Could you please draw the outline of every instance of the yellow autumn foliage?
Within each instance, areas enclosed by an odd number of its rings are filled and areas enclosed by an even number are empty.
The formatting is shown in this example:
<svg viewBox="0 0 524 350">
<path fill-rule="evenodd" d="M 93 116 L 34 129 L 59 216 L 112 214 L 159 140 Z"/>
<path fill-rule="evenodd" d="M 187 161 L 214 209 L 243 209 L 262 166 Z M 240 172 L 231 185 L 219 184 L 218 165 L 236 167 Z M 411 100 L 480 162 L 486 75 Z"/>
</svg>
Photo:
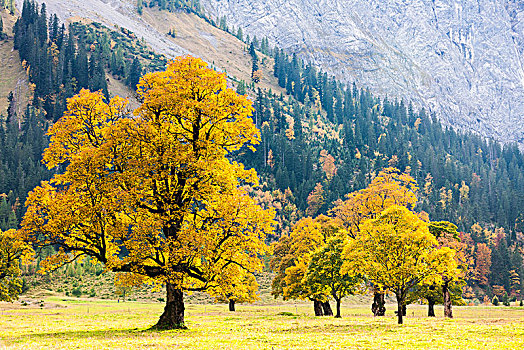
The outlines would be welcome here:
<svg viewBox="0 0 524 350">
<path fill-rule="evenodd" d="M 127 101 L 117 96 L 106 103 L 101 93 L 84 90 L 69 100 L 67 112 L 49 131 L 51 143 L 44 155 L 45 164 L 62 172 L 30 193 L 27 203 L 28 209 L 22 224 L 24 232 L 38 244 L 54 244 L 61 248 L 58 253 L 44 260 L 41 266 L 46 271 L 54 269 L 78 257 L 88 256 L 103 263 L 108 270 L 129 273 L 140 281 L 149 280 L 171 286 L 168 290 L 205 290 L 230 283 L 229 274 L 233 265 L 250 272 L 259 271 L 263 266 L 259 257 L 269 251 L 264 241 L 267 234 L 273 231 L 274 211 L 262 209 L 248 194 L 243 185 L 257 185 L 258 179 L 255 171 L 229 159 L 228 154 L 244 147 L 253 148 L 260 141 L 260 135 L 251 118 L 253 109 L 250 101 L 227 87 L 225 76 L 210 69 L 202 60 L 191 57 L 179 57 L 170 63 L 166 71 L 150 73 L 141 78 L 137 92 L 141 105 L 130 114 Z"/>
</svg>

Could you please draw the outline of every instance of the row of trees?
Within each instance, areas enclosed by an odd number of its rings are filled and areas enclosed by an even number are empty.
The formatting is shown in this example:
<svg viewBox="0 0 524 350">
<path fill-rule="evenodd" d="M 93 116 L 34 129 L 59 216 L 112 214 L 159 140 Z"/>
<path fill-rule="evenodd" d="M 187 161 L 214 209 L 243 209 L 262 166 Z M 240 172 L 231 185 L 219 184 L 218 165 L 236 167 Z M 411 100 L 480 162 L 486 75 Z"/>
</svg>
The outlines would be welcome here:
<svg viewBox="0 0 524 350">
<path fill-rule="evenodd" d="M 96 51 L 89 57 L 87 47 L 81 37 L 78 43 L 71 29 L 67 36 L 64 24 L 60 25 L 56 15 L 52 15 L 48 22 L 48 18 L 45 4 L 40 8 L 35 2 L 26 0 L 23 5 L 22 14 L 15 24 L 14 29 L 14 46 L 18 51 L 31 80 L 34 85 L 34 91 L 33 104 L 45 112 L 47 119 L 55 121 L 62 115 L 66 107 L 66 100 L 83 88 L 89 88 L 95 90 L 101 90 L 108 95 L 103 62 L 100 56 L 100 50 Z"/>
<path fill-rule="evenodd" d="M 467 267 L 457 235 L 456 226 L 447 222 L 429 222 L 426 213 L 414 213 L 413 209 L 416 202 L 416 184 L 413 178 L 391 167 L 381 172 L 367 188 L 348 194 L 346 201 L 339 201 L 329 216 L 320 215 L 315 218 L 307 217 L 298 221 L 289 235 L 282 236 L 274 246 L 274 255 L 270 264 L 276 273 L 272 294 L 276 297 L 307 299 L 314 301 L 315 315 L 329 314 L 328 298 L 332 297 L 336 302 L 336 317 L 340 317 L 340 304 L 343 297 L 371 288 L 375 295 L 372 310 L 377 317 L 385 314 L 384 292 L 389 292 L 397 296 L 399 323 L 402 323 L 406 305 L 418 298 L 425 298 L 432 307 L 436 300 L 443 300 L 446 307 L 446 316 L 451 317 L 451 290 L 455 291 L 457 299 L 461 300 L 461 287 L 457 282 L 464 278 Z M 429 315 L 434 317 L 434 312 L 430 310 Z"/>
<path fill-rule="evenodd" d="M 24 121 L 20 126 L 17 120 L 8 118 L 4 120 L 0 119 L 0 209 L 0 228 L 5 230 L 9 228 L 16 228 L 24 212 L 24 203 L 28 193 L 43 180 L 50 178 L 52 173 L 41 164 L 42 154 L 48 144 L 45 134 L 48 124 L 42 113 L 36 112 L 34 108 L 28 107 L 26 111 Z"/>
</svg>

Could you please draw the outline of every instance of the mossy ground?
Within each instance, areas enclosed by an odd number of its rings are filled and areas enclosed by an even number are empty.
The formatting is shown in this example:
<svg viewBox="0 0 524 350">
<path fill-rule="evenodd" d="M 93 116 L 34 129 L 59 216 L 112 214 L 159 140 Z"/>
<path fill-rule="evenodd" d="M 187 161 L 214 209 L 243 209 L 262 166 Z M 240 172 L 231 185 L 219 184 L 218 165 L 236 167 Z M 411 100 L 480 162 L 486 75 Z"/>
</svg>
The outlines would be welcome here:
<svg viewBox="0 0 524 350">
<path fill-rule="evenodd" d="M 367 306 L 344 305 L 343 310 L 344 318 L 312 317 L 309 304 L 238 305 L 238 312 L 229 312 L 226 305 L 215 304 L 205 305 L 187 304 L 186 312 L 187 331 L 148 331 L 162 312 L 163 303 L 122 302 L 71 298 L 52 297 L 45 300 L 42 308 L 40 303 L 24 306 L 19 303 L 0 303 L 0 348 L 15 349 L 128 349 L 143 348 L 166 349 L 170 348 L 199 349 L 418 349 L 517 349 L 524 348 L 524 309 L 517 307 L 497 307 L 489 306 L 455 307 L 455 319 L 425 318 L 425 306 L 409 306 L 405 325 L 397 325 L 392 304 L 388 308 L 387 317 L 373 319 Z M 437 314 L 442 315 L 442 308 L 437 308 Z"/>
</svg>

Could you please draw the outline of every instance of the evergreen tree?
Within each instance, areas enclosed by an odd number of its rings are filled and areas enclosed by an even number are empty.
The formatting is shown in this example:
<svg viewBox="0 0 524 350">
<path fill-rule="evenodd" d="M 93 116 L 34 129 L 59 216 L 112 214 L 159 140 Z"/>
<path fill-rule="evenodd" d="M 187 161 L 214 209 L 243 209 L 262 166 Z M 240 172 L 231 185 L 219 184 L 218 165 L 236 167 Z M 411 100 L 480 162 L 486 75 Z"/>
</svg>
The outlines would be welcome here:
<svg viewBox="0 0 524 350">
<path fill-rule="evenodd" d="M 136 85 L 137 85 L 142 74 L 142 67 L 140 61 L 135 57 L 132 62 L 131 66 L 130 66 L 126 81 L 126 84 L 134 90 L 136 89 Z"/>
</svg>

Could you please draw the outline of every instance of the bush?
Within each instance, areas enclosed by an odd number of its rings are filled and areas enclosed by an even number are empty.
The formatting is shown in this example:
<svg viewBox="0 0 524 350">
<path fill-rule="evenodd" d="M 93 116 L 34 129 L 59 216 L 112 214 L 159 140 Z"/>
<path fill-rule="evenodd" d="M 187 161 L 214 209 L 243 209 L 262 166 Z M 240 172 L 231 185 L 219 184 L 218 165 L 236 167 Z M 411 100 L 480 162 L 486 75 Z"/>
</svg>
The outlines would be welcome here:
<svg viewBox="0 0 524 350">
<path fill-rule="evenodd" d="M 289 312 L 280 312 L 276 315 L 285 316 L 295 316 L 293 313 Z"/>
<path fill-rule="evenodd" d="M 71 292 L 72 295 L 76 297 L 80 297 L 82 295 L 82 291 L 80 287 L 75 287 L 77 288 L 74 288 Z"/>
<path fill-rule="evenodd" d="M 505 293 L 502 300 L 503 301 L 503 305 L 506 306 L 510 306 L 509 298 L 508 297 L 507 293 Z"/>
<path fill-rule="evenodd" d="M 91 288 L 90 292 L 89 293 L 89 297 L 95 297 L 96 295 L 96 293 L 94 289 L 95 288 Z"/>
<path fill-rule="evenodd" d="M 524 306 L 523 300 L 521 298 L 519 305 L 520 306 L 522 306 L 520 307 Z"/>
<path fill-rule="evenodd" d="M 497 296 L 494 296 L 492 300 L 492 304 L 495 306 L 498 306 L 499 304 L 499 300 Z"/>
</svg>

